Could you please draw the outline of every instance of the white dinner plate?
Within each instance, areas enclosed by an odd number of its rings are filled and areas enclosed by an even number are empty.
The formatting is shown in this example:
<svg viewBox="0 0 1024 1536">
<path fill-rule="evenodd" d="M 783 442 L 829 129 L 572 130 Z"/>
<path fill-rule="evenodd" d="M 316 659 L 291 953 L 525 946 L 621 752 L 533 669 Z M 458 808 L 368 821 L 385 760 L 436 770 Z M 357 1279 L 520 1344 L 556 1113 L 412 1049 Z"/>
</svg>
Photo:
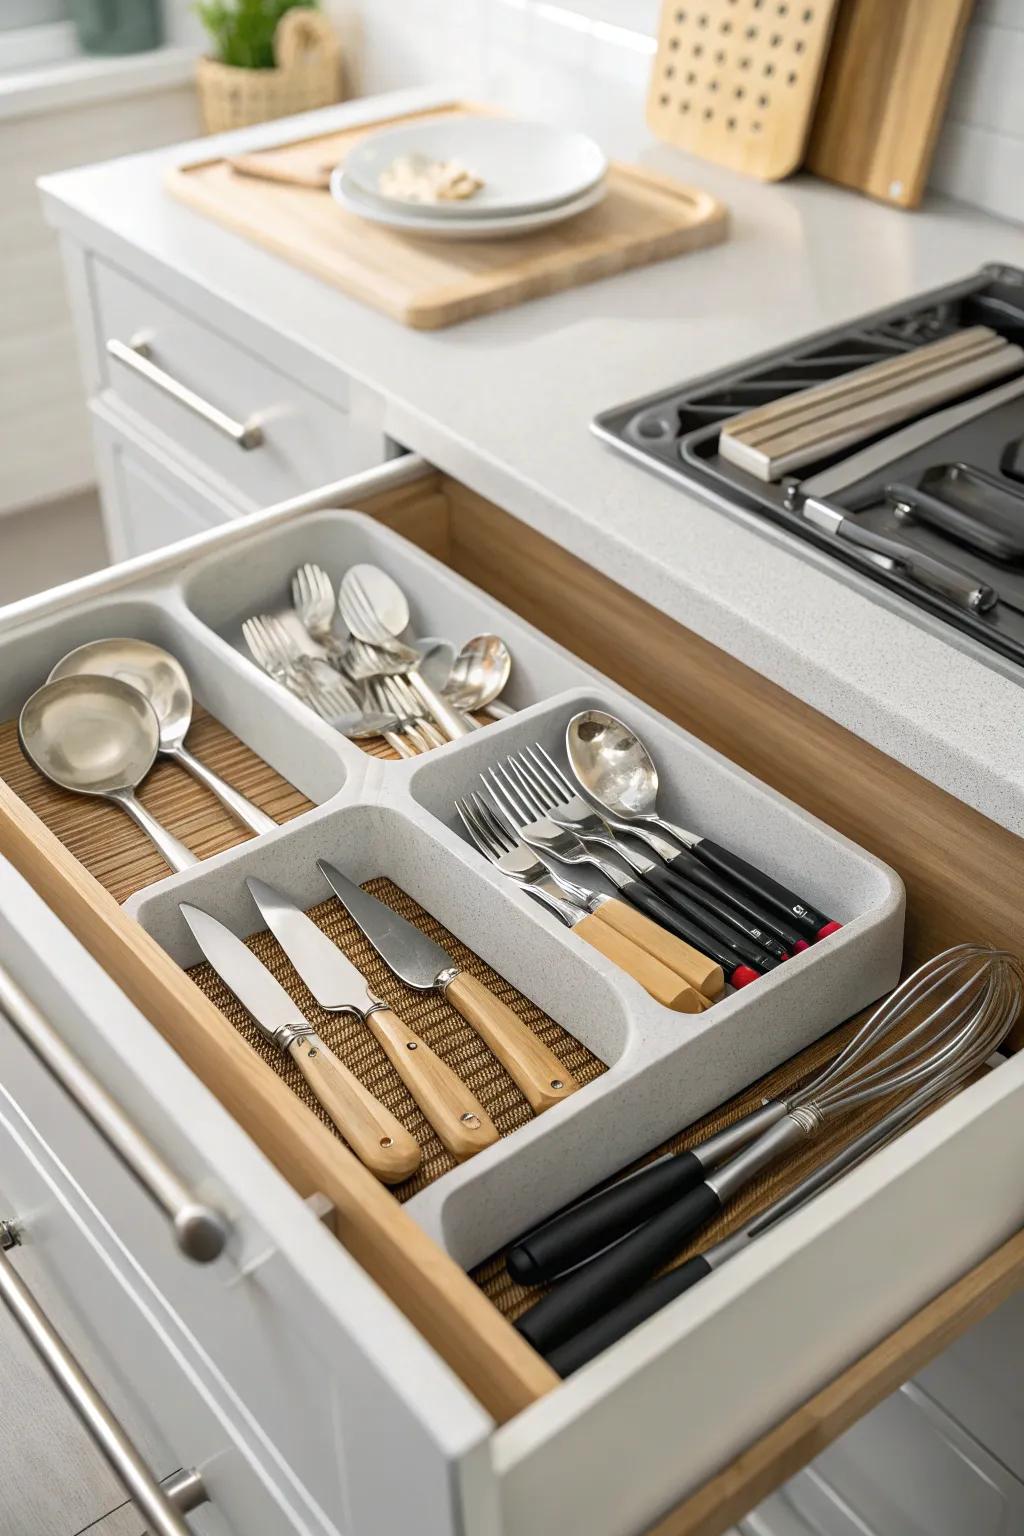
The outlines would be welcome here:
<svg viewBox="0 0 1024 1536">
<path fill-rule="evenodd" d="M 349 185 L 400 212 L 422 209 L 439 218 L 466 219 L 476 217 L 523 215 L 567 203 L 582 196 L 603 179 L 608 163 L 598 144 L 584 134 L 543 124 L 506 119 L 468 116 L 393 127 L 369 135 L 354 146 L 343 164 Z M 383 195 L 378 178 L 398 157 L 421 156 L 433 161 L 456 161 L 485 182 L 482 188 L 469 199 L 424 204 Z"/>
<path fill-rule="evenodd" d="M 523 235 L 564 221 L 593 207 L 603 199 L 607 189 L 603 180 L 582 195 L 560 205 L 510 217 L 493 216 L 473 219 L 432 218 L 421 212 L 399 211 L 381 199 L 369 196 L 351 183 L 342 168 L 338 166 L 332 174 L 330 186 L 331 194 L 341 206 L 367 220 L 398 231 L 423 238 L 447 240 L 485 240 Z"/>
</svg>

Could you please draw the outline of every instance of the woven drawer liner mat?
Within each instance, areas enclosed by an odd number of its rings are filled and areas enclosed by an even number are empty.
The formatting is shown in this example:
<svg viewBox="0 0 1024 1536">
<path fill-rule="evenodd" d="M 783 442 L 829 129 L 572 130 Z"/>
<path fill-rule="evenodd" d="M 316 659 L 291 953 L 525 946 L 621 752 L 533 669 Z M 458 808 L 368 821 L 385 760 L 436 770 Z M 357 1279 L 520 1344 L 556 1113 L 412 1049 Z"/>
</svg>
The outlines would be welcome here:
<svg viewBox="0 0 1024 1536">
<path fill-rule="evenodd" d="M 502 1136 L 510 1135 L 533 1118 L 527 1100 L 477 1034 L 441 996 L 408 987 L 391 972 L 337 899 L 332 897 L 310 909 L 308 914 L 342 950 L 407 1026 L 420 1036 L 467 1084 L 491 1116 Z M 410 1197 L 456 1166 L 366 1025 L 356 1018 L 323 1010 L 304 986 L 273 935 L 264 929 L 245 942 L 270 970 L 339 1058 L 416 1138 L 424 1155 L 416 1174 L 392 1190 L 400 1201 Z M 582 1085 L 592 1081 L 606 1069 L 598 1058 L 480 959 L 387 877 L 378 877 L 364 883 L 364 887 L 418 927 L 450 953 L 457 964 L 484 982 L 549 1046 Z M 267 1041 L 210 965 L 203 963 L 189 970 L 190 976 L 266 1063 L 270 1065 L 310 1110 L 341 1139 L 335 1127 L 309 1090 L 296 1065 Z"/>
<path fill-rule="evenodd" d="M 119 902 L 170 873 L 154 845 L 120 809 L 98 798 L 70 793 L 47 781 L 23 755 L 18 740 L 16 719 L 0 723 L 0 777 Z M 178 764 L 160 757 L 138 792 L 141 802 L 201 860 L 248 840 L 252 835 L 221 806 L 214 796 Z M 186 744 L 194 755 L 281 824 L 312 808 L 312 803 L 213 716 L 197 706 Z M 377 737 L 358 744 L 370 755 L 383 760 L 397 760 L 397 755 L 387 743 Z"/>
<path fill-rule="evenodd" d="M 689 1242 L 664 1270 L 671 1270 L 747 1224 L 770 1204 L 889 1111 L 900 1099 L 894 1094 L 829 1123 L 817 1137 L 809 1140 L 775 1167 L 759 1176 Z M 691 1146 L 735 1121 L 768 1098 L 784 1097 L 813 1075 L 845 1044 L 871 1010 L 866 1010 L 793 1057 L 733 1098 L 631 1165 L 637 1168 L 668 1152 L 675 1152 Z M 473 1279 L 502 1314 L 514 1320 L 551 1287 L 530 1288 L 515 1282 L 506 1269 L 504 1251 L 483 1262 L 472 1273 Z"/>
</svg>

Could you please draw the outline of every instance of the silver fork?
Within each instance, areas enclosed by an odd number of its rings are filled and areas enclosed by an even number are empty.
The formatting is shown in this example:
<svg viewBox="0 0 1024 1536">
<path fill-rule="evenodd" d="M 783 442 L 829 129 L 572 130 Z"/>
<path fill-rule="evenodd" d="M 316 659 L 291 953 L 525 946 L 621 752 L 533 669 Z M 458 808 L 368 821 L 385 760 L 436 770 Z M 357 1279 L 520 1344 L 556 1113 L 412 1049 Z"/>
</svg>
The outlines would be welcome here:
<svg viewBox="0 0 1024 1536">
<path fill-rule="evenodd" d="M 357 681 L 400 673 L 406 670 L 406 663 L 383 647 L 376 646 L 352 636 L 344 650 L 343 665 L 350 676 Z"/>
<path fill-rule="evenodd" d="M 706 985 L 713 996 L 722 989 L 722 971 L 703 962 L 699 955 L 650 919 L 616 899 L 588 889 L 558 875 L 510 831 L 503 819 L 479 794 L 473 793 L 468 800 L 454 800 L 456 810 L 475 845 L 499 870 L 548 907 L 586 943 L 604 955 L 640 983 L 651 996 L 674 1011 L 696 1013 L 708 1005 L 709 995 L 700 990 Z"/>
<path fill-rule="evenodd" d="M 555 873 L 524 843 L 513 834 L 480 795 L 473 791 L 467 800 L 454 800 L 454 806 L 468 834 L 481 853 L 505 875 L 528 890 L 570 927 L 574 926 L 585 912 L 596 910 L 604 898 Z"/>
<path fill-rule="evenodd" d="M 550 854 L 561 862 L 573 865 L 585 864 L 596 868 L 621 891 L 637 884 L 608 861 L 591 852 L 574 832 L 559 826 L 545 814 L 542 807 L 524 792 L 521 784 L 510 773 L 505 765 L 499 764 L 482 772 L 481 780 L 520 838 L 537 851 Z"/>
<path fill-rule="evenodd" d="M 419 653 L 399 640 L 389 632 L 379 618 L 358 576 L 350 569 L 343 578 L 339 589 L 338 604 L 342 619 L 354 638 L 358 630 L 371 637 L 367 643 L 389 654 L 397 664 L 407 667 L 415 664 L 419 659 Z"/>
<path fill-rule="evenodd" d="M 327 661 L 322 655 L 309 652 L 303 648 L 304 635 L 294 633 L 288 622 L 278 614 L 260 616 L 269 640 L 285 663 L 295 669 L 308 680 L 315 694 L 330 708 L 341 710 L 347 707 L 358 707 L 349 685 Z"/>
<path fill-rule="evenodd" d="M 739 903 L 730 902 L 668 866 L 668 862 L 658 863 L 623 847 L 603 817 L 573 791 L 567 803 L 559 780 L 559 769 L 545 752 L 550 768 L 542 760 L 543 747 L 508 756 L 508 770 L 515 774 L 529 802 L 550 820 L 591 845 L 610 849 L 665 900 L 758 969 L 767 954 L 777 963 L 786 958 L 786 946 L 757 919 L 750 919 Z M 665 845 L 672 857 L 680 852 Z"/>
<path fill-rule="evenodd" d="M 512 757 L 528 776 L 553 818 L 561 824 L 570 825 L 582 837 L 602 837 L 611 841 L 618 851 L 623 851 L 612 831 L 624 832 L 649 846 L 665 861 L 670 861 L 679 851 L 675 844 L 642 827 L 599 812 L 579 794 L 575 787 L 539 742 Z"/>
<path fill-rule="evenodd" d="M 366 739 L 382 735 L 402 757 L 414 755 L 394 729 L 397 724 L 393 713 L 385 712 L 375 716 L 366 713 L 345 682 L 338 674 L 331 672 L 326 686 L 314 678 L 309 670 L 299 663 L 306 658 L 297 657 L 285 630 L 273 616 L 259 615 L 242 622 L 243 636 L 252 657 L 264 671 L 313 710 L 333 728 L 352 739 Z"/>
<path fill-rule="evenodd" d="M 393 712 L 397 720 L 397 729 L 405 740 L 407 748 L 405 756 L 417 755 L 430 750 L 436 743 L 425 734 L 421 728 L 421 722 L 409 714 L 408 710 L 403 706 L 396 707 L 396 701 L 390 697 L 384 685 L 384 679 L 374 679 L 366 683 L 367 696 L 376 709 L 382 712 Z"/>
<path fill-rule="evenodd" d="M 346 648 L 345 642 L 333 633 L 333 621 L 336 605 L 334 588 L 328 573 L 316 564 L 306 563 L 294 573 L 291 590 L 293 605 L 299 618 L 312 637 L 324 648 L 333 662 L 340 663 Z"/>
<path fill-rule="evenodd" d="M 431 746 L 443 746 L 447 739 L 434 723 L 425 714 L 420 701 L 403 675 L 393 675 L 381 680 L 382 690 L 396 708 L 400 708 L 412 718 L 428 740 Z"/>
</svg>

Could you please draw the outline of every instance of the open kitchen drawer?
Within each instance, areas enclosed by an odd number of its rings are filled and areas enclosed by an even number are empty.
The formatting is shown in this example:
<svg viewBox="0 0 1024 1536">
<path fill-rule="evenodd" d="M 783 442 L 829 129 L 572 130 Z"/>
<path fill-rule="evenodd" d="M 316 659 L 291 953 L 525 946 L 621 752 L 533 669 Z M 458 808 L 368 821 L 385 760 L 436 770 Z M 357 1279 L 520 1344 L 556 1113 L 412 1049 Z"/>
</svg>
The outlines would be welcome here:
<svg viewBox="0 0 1024 1536">
<path fill-rule="evenodd" d="M 314 1490 L 326 1524 L 286 1527 L 388 1534 L 407 1523 L 476 1536 L 525 1536 L 560 1525 L 601 1536 L 715 1536 L 1024 1279 L 1023 1204 L 1019 1175 L 1024 1145 L 1024 1054 L 989 1074 L 567 1382 L 561 1384 L 425 1228 L 446 1229 L 400 1206 L 256 1058 L 185 975 L 162 925 L 180 885 L 193 881 L 221 900 L 230 873 L 314 838 L 317 825 L 350 827 L 368 877 L 374 816 L 401 815 L 386 803 L 401 793 L 435 816 L 443 856 L 464 858 L 438 812 L 442 773 L 480 750 L 481 735 L 409 764 L 378 764 L 309 719 L 290 698 L 271 699 L 214 615 L 215 569 L 230 607 L 234 554 L 240 593 L 262 557 L 249 553 L 266 534 L 340 505 L 366 510 L 570 649 L 550 648 L 551 691 L 606 688 L 570 652 L 661 711 L 764 782 L 744 790 L 808 847 L 834 828 L 896 869 L 908 887 L 907 960 L 914 964 L 945 945 L 971 937 L 1018 948 L 1019 841 L 656 612 L 474 494 L 416 461 L 400 461 L 5 610 L 0 619 L 8 682 L 69 640 L 110 631 L 110 614 L 145 625 L 196 671 L 203 624 L 221 660 L 201 699 L 307 797 L 296 822 L 242 848 L 218 851 L 194 874 L 170 877 L 132 899 L 129 916 L 13 792 L 0 785 L 0 851 L 17 866 L 303 1198 L 319 1192 L 333 1204 L 340 1252 L 297 1199 L 277 1239 L 287 1260 L 291 1301 L 253 1310 L 253 1351 L 273 1324 L 278 1352 L 308 1285 L 323 1323 L 322 1370 L 333 1400 L 333 1432 L 319 1443 L 338 1461 L 338 1488 L 295 1447 L 294 1475 Z M 841 837 L 834 842 L 848 888 L 833 893 L 847 926 L 833 953 L 861 956 L 859 995 L 849 975 L 818 1003 L 833 1022 L 892 984 L 898 894 L 887 871 Z M 732 1093 L 828 1026 L 766 1044 L 751 1009 L 748 1038 L 716 1092 Z M 214 1156 L 219 1110 L 186 1126 L 231 1201 L 259 1206 L 253 1165 Z M 527 901 L 501 892 L 512 933 L 548 946 L 556 940 Z M 187 1113 L 170 1075 L 166 1086 L 120 1084 L 137 1115 L 156 1097 L 163 1117 Z M 629 1011 L 637 1002 L 598 965 L 580 995 Z M 484 929 L 499 895 L 497 874 L 468 872 Z M 291 1399 L 254 1405 L 240 1392 L 266 1431 L 286 1409 L 301 1427 L 306 1405 Z M 829 992 L 832 974 L 810 954 L 790 963 Z M 542 711 L 533 659 L 518 703 Z M 417 1330 L 386 1304 L 374 1314 L 364 1270 Z M 404 872 L 416 886 L 415 830 L 403 843 Z M 511 980 L 526 986 L 522 944 L 510 946 Z M 368 1365 L 358 1386 L 341 1357 L 355 1348 Z M 711 1107 L 681 1095 L 676 1126 Z M 145 595 L 173 577 L 179 596 L 160 604 Z M 763 787 L 769 785 L 829 825 L 807 819 Z M 516 635 L 528 658 L 543 638 L 524 629 Z M 735 997 L 720 1016 L 737 1042 Z M 708 778 L 732 770 L 707 753 Z M 514 737 L 524 715 L 491 729 Z M 192 1323 L 214 1358 L 221 1344 Z"/>
</svg>

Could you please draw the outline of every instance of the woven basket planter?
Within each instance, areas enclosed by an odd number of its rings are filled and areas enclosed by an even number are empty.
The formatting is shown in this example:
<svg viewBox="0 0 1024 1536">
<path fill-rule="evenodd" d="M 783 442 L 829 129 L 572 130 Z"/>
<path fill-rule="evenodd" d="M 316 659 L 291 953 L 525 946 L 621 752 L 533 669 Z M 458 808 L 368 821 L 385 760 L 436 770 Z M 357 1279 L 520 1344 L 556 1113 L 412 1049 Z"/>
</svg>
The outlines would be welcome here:
<svg viewBox="0 0 1024 1536">
<path fill-rule="evenodd" d="M 327 16 L 299 7 L 284 14 L 274 33 L 275 68 L 249 69 L 226 65 L 206 57 L 197 62 L 197 81 L 204 131 L 214 133 L 255 124 L 329 105 L 342 99 L 341 46 Z"/>
</svg>

